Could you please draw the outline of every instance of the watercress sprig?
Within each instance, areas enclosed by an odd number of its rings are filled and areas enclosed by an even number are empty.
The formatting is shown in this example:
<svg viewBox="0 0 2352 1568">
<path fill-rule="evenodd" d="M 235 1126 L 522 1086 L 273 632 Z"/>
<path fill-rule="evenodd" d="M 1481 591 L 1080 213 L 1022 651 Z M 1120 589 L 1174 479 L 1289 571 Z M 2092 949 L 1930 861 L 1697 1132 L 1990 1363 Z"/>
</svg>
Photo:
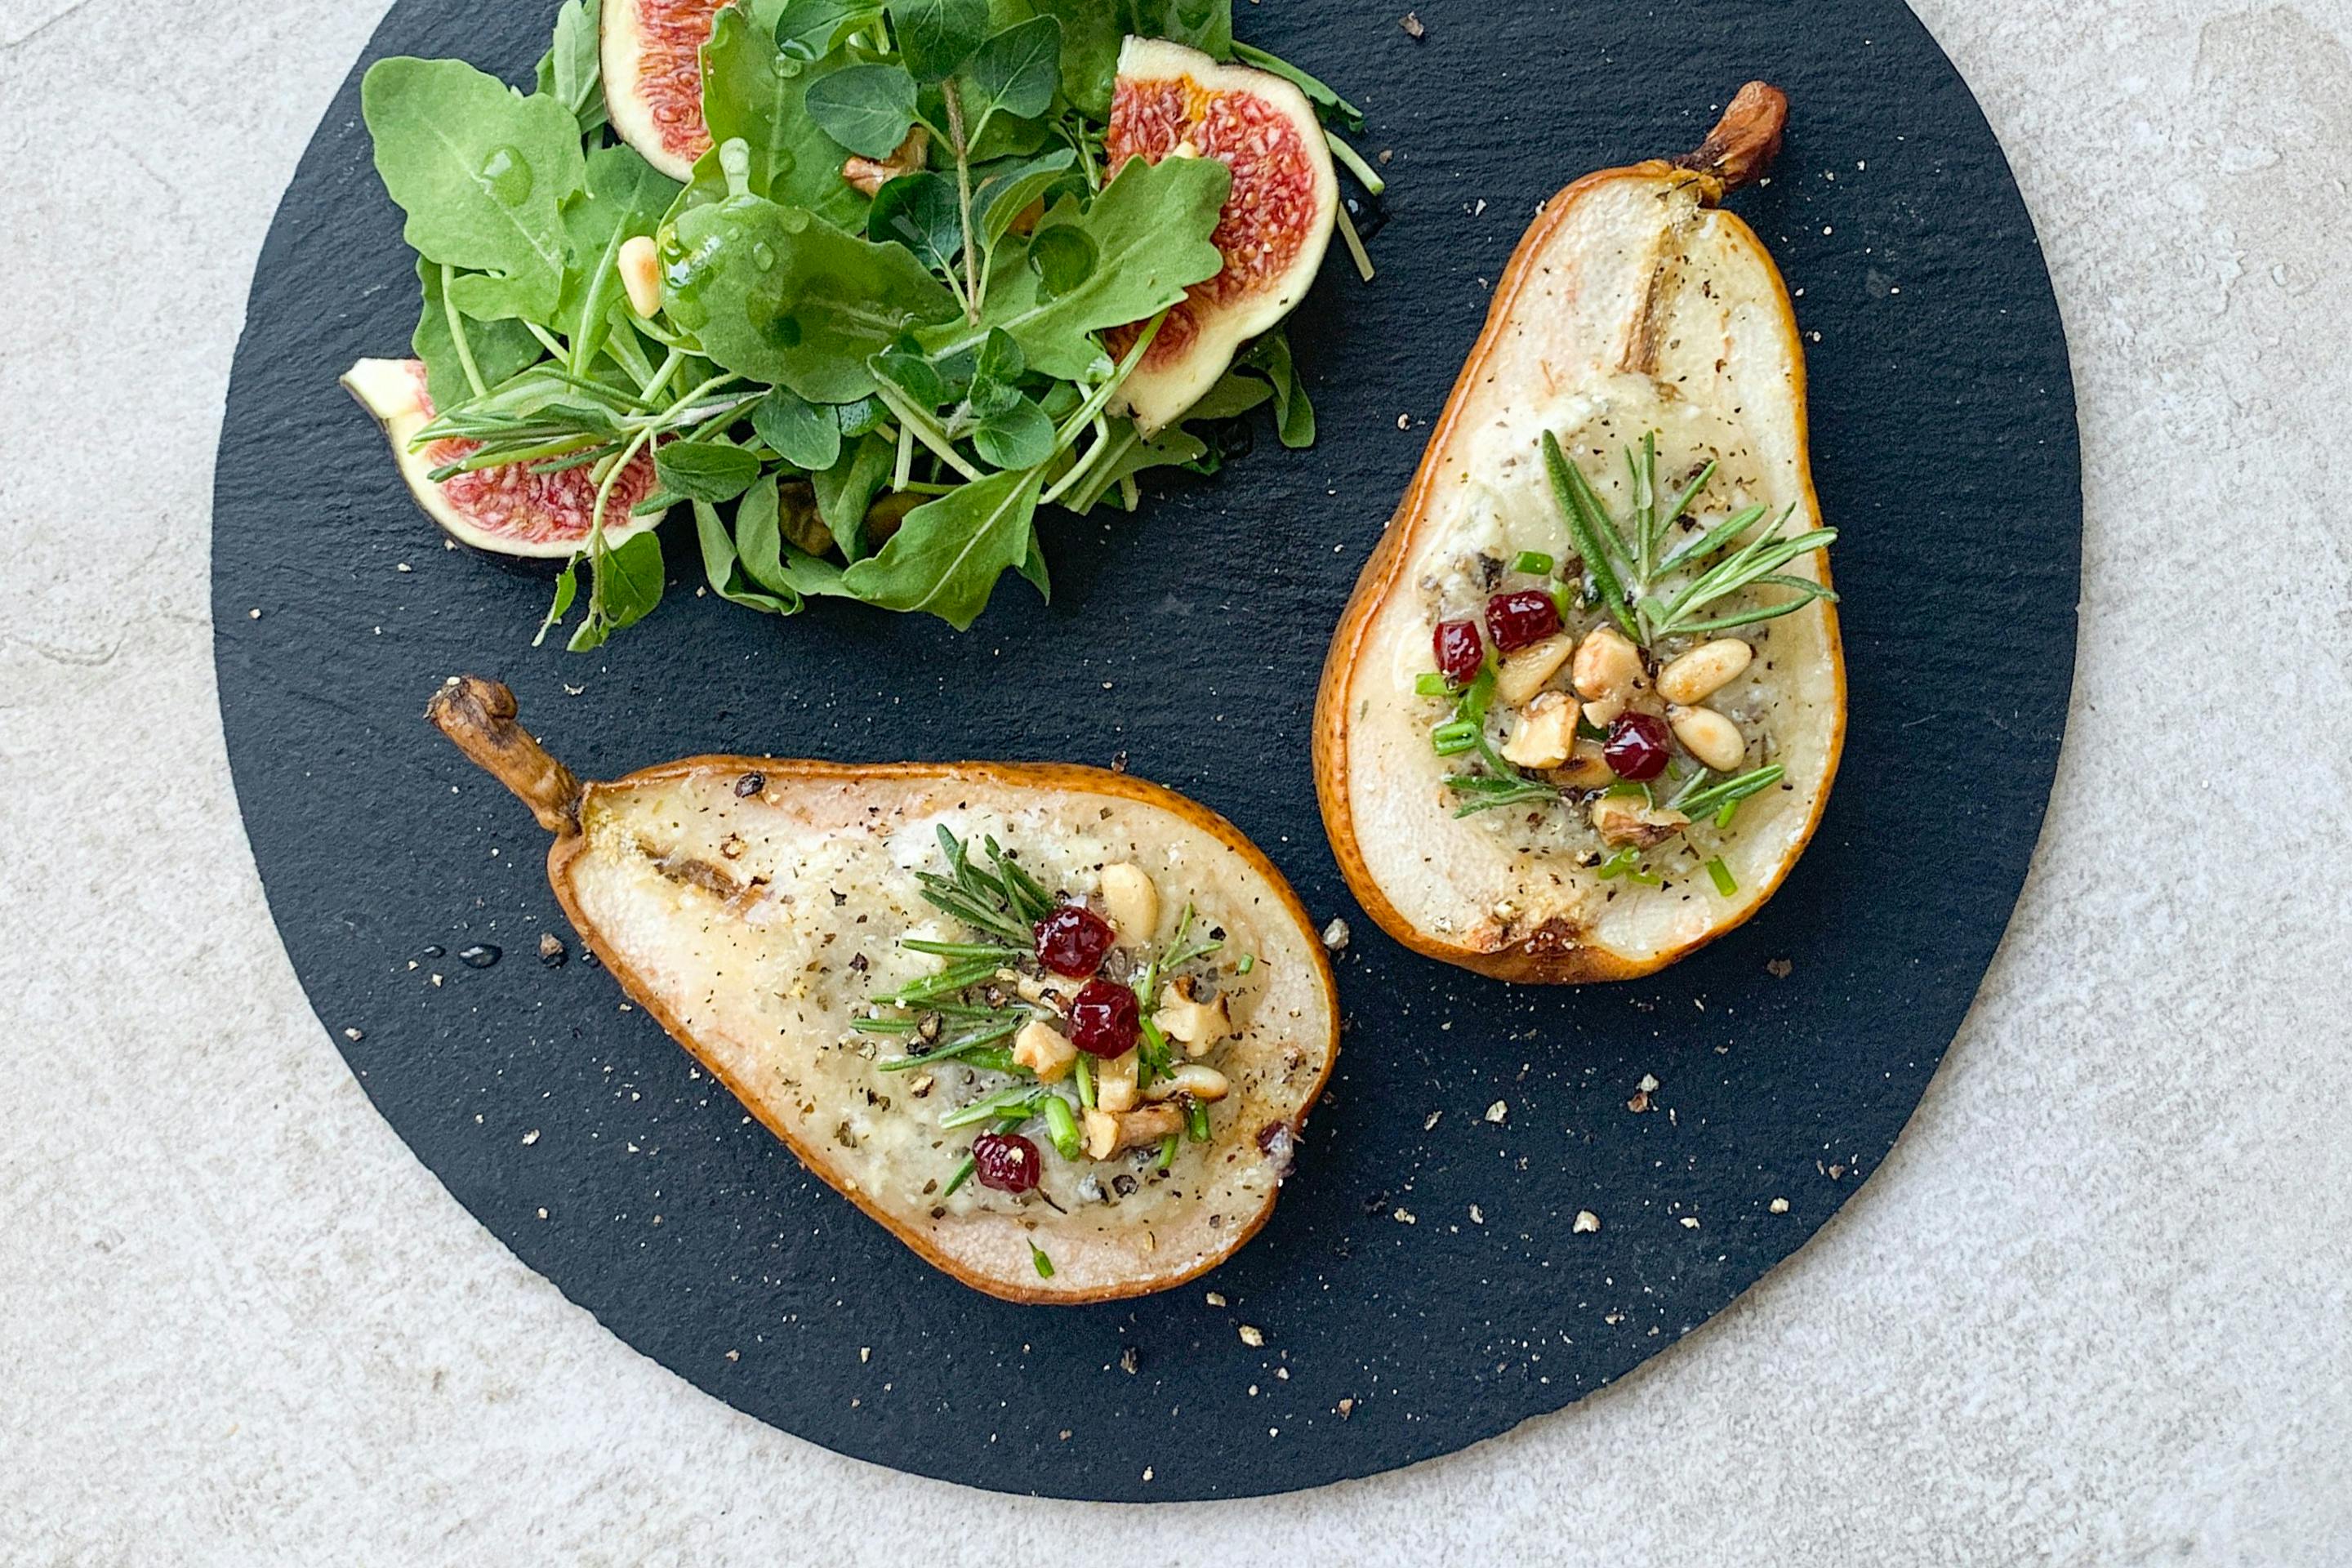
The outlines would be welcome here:
<svg viewBox="0 0 2352 1568">
<path fill-rule="evenodd" d="M 580 551 L 559 575 L 541 636 L 586 601 L 569 646 L 592 648 L 657 605 L 667 573 L 656 532 L 608 537 L 622 477 L 649 454 L 659 483 L 631 509 L 644 518 L 689 503 L 705 574 L 721 598 L 779 615 L 833 595 L 971 625 L 1008 568 L 1048 590 L 1034 517 L 1047 503 L 1082 513 L 1114 499 L 1132 510 L 1150 470 L 1215 471 L 1220 447 L 1203 430 L 1268 403 L 1286 445 L 1312 442 L 1313 411 L 1279 330 L 1253 345 L 1183 422 L 1147 437 L 1115 407 L 1167 309 L 1223 265 L 1212 239 L 1229 175 L 1214 158 L 1108 165 L 1104 138 L 1121 32 L 1163 37 L 1289 77 L 1329 121 L 1333 153 L 1373 195 L 1381 174 L 1337 134 L 1363 123 L 1355 108 L 1314 77 L 1233 38 L 1231 0 L 1124 0 L 1114 21 L 1081 0 L 994 7 L 971 0 L 741 0 L 718 10 L 700 58 L 703 119 L 713 142 L 682 186 L 612 138 L 600 81 L 599 0 L 564 0 L 529 95 L 458 61 L 385 60 L 370 70 L 362 102 L 386 189 L 406 212 L 423 299 L 414 343 L 439 413 L 415 440 L 463 443 L 436 464 L 435 479 L 519 463 L 547 476 L 584 469 L 593 479 Z M 658 260 L 659 308 L 627 298 L 622 259 L 649 245 Z"/>
</svg>

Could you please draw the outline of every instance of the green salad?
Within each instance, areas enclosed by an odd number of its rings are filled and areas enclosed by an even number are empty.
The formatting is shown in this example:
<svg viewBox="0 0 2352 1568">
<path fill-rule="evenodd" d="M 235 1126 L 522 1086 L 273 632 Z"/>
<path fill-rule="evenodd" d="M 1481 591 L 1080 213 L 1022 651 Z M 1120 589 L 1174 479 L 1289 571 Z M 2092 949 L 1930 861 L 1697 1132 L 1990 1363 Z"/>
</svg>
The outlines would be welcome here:
<svg viewBox="0 0 2352 1568">
<path fill-rule="evenodd" d="M 1285 445 L 1310 444 L 1315 417 L 1278 323 L 1220 350 L 1206 327 L 1234 300 L 1279 323 L 1305 280 L 1275 302 L 1243 300 L 1242 248 L 1273 252 L 1227 205 L 1240 181 L 1283 190 L 1303 226 L 1325 210 L 1298 269 L 1310 279 L 1333 217 L 1365 277 L 1370 272 L 1330 174 L 1334 156 L 1373 195 L 1381 181 L 1331 129 L 1360 127 L 1359 112 L 1318 80 L 1233 38 L 1231 0 L 739 0 L 721 8 L 661 0 L 564 0 L 533 92 L 523 94 L 462 61 L 388 58 L 367 72 L 362 99 L 378 169 L 416 253 L 422 297 L 410 403 L 350 383 L 385 421 L 418 499 L 462 542 L 562 562 L 541 637 L 562 625 L 573 650 L 593 648 L 657 605 L 667 574 L 657 521 L 687 507 L 709 591 L 751 609 L 788 616 L 819 595 L 971 625 L 1007 570 L 1050 592 L 1034 522 L 1039 507 L 1137 506 L 1139 475 L 1155 468 L 1214 472 L 1223 425 L 1265 403 Z M 680 19 L 708 41 L 684 46 L 703 134 L 681 156 L 678 113 L 647 115 L 646 82 L 694 95 L 654 54 L 608 105 L 616 19 L 650 37 Z M 1147 415 L 1131 379 L 1195 346 L 1216 353 L 1173 416 Z M 1133 38 L 1162 38 L 1199 52 L 1200 71 L 1134 92 L 1118 62 Z M 1249 114 L 1306 151 L 1269 174 L 1220 149 Z"/>
</svg>

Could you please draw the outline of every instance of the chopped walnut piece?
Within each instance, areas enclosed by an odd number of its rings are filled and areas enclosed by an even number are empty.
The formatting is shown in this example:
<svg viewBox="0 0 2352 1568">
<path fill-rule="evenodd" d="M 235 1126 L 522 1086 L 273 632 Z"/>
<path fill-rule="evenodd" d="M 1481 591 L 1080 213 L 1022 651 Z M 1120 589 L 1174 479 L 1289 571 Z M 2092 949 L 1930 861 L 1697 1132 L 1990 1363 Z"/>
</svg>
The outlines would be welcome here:
<svg viewBox="0 0 2352 1568">
<path fill-rule="evenodd" d="M 922 168 L 928 155 L 929 133 L 922 126 L 911 128 L 903 141 L 887 159 L 877 160 L 853 155 L 844 165 L 841 177 L 862 194 L 872 198 L 890 181 Z"/>
<path fill-rule="evenodd" d="M 1689 824 L 1689 818 L 1679 811 L 1650 805 L 1638 795 L 1603 795 L 1591 803 L 1591 822 L 1605 843 L 1649 847 L 1675 836 Z"/>
</svg>

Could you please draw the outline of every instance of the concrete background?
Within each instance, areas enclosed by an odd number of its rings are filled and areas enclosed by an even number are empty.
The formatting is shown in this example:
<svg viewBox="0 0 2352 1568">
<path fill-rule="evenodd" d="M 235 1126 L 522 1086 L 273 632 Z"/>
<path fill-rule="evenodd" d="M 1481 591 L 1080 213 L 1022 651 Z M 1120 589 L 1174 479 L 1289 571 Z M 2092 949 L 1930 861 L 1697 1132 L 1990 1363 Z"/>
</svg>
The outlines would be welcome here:
<svg viewBox="0 0 2352 1568">
<path fill-rule="evenodd" d="M 380 0 L 180 7 L 104 0 L 0 0 L 0 234 L 14 320 L 0 344 L 0 950 L 10 956 L 0 1084 L 0 1562 L 15 1563 L 1187 1562 L 1260 1556 L 1448 1563 L 2345 1563 L 2352 1550 L 2352 463 L 2336 428 L 2352 405 L 2351 5 L 1921 0 L 1919 10 L 1983 98 L 2043 230 L 2077 360 L 2089 503 L 2082 651 L 2072 735 L 2035 875 L 1980 1003 L 1906 1140 L 1864 1195 L 1805 1253 L 1686 1345 L 1572 1411 L 1417 1470 L 1290 1499 L 1143 1510 L 1019 1501 L 898 1477 L 819 1451 L 723 1408 L 616 1342 L 483 1235 L 373 1115 L 307 1009 L 264 910 L 227 781 L 215 711 L 206 583 L 212 448 L 235 335 L 261 236 L 312 124 L 383 9 Z"/>
</svg>

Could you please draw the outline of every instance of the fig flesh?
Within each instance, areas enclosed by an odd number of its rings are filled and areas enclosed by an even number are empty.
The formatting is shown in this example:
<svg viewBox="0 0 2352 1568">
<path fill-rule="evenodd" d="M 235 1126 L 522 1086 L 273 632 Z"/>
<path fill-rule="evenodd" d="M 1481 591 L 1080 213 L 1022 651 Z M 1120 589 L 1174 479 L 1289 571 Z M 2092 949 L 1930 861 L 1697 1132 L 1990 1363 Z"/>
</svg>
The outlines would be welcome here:
<svg viewBox="0 0 2352 1568">
<path fill-rule="evenodd" d="M 601 69 L 610 121 L 614 132 L 659 172 L 680 183 L 691 179 L 694 163 L 711 146 L 701 103 L 701 47 L 710 39 L 716 16 L 728 0 L 604 0 L 601 15 Z"/>
<path fill-rule="evenodd" d="M 414 360 L 363 359 L 346 374 L 341 383 L 379 422 L 391 444 L 400 473 L 416 500 L 449 536 L 465 545 L 491 554 L 527 559 L 567 559 L 583 546 L 590 532 L 599 484 L 593 465 L 541 472 L 523 463 L 489 467 L 436 480 L 432 474 L 444 466 L 461 461 L 476 448 L 472 442 L 448 437 L 414 450 L 413 439 L 436 416 L 424 363 Z M 656 488 L 655 466 L 651 453 L 642 451 L 614 484 L 606 503 L 605 539 L 614 547 L 659 523 L 659 515 L 632 515 Z"/>
<path fill-rule="evenodd" d="M 988 1294 L 1019 1301 L 1079 1304 L 1171 1288 L 1217 1265 L 1247 1240 L 1270 1215 L 1305 1119 L 1329 1074 L 1339 1043 L 1336 994 L 1316 927 L 1274 866 L 1229 823 L 1196 804 L 1130 775 L 1074 765 L 973 763 L 856 765 L 735 756 L 694 757 L 604 783 L 582 783 L 520 727 L 507 688 L 470 676 L 447 682 L 428 707 L 431 721 L 527 804 L 553 835 L 549 879 L 573 927 L 627 992 L 815 1173 L 935 1266 Z M 1092 1158 L 1082 1160 L 1072 1105 L 1062 1100 L 1063 1157 L 1044 1151 L 1020 1192 L 953 1178 L 959 1156 L 999 1118 L 972 1109 L 996 1078 L 1072 1088 L 1066 982 L 1008 963 L 1002 1007 L 1034 1006 L 1005 1068 L 981 1072 L 954 1058 L 937 1013 L 921 1032 L 861 1033 L 858 1023 L 898 1009 L 881 999 L 943 964 L 903 942 L 968 942 L 972 934 L 926 900 L 919 873 L 949 870 L 937 841 L 943 829 L 981 855 L 992 839 L 1013 852 L 1044 897 L 1105 901 L 1107 867 L 1152 879 L 1165 895 L 1155 931 L 1128 942 L 1119 976 L 1180 942 L 1187 902 L 1223 937 L 1216 1000 L 1225 1009 L 1213 1071 L 1181 1057 L 1129 1107 L 1111 1100 L 1115 1063 L 1098 1063 L 1101 1101 L 1082 1106 Z M 1196 1095 L 1207 1139 L 1160 1140 L 1186 1120 L 1173 1095 Z M 1043 1148 L 1055 1116 L 1028 1122 L 1033 1149 Z M 1137 1052 L 1127 1052 L 1125 1087 L 1132 1096 Z"/>
<path fill-rule="evenodd" d="M 1313 107 L 1297 86 L 1266 71 L 1217 61 L 1206 53 L 1171 41 L 1129 37 L 1120 53 L 1106 145 L 1106 158 L 1113 173 L 1129 157 L 1210 156 L 1228 164 L 1233 184 L 1213 237 L 1225 259 L 1218 275 L 1191 288 L 1185 300 L 1172 309 L 1122 394 L 1128 410 L 1147 437 L 1178 420 L 1220 379 L 1242 345 L 1277 324 L 1305 297 L 1321 264 L 1338 216 L 1339 188 L 1330 153 Z"/>
</svg>

